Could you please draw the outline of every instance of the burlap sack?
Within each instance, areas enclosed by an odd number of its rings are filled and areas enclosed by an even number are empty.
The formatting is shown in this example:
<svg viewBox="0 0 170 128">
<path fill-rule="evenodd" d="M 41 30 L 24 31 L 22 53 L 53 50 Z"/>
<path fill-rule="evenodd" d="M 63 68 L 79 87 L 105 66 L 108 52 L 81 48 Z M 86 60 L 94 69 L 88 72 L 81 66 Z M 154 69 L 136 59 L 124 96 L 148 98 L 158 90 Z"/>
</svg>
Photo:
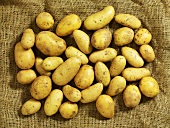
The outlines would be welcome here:
<svg viewBox="0 0 170 128">
<path fill-rule="evenodd" d="M 170 84 L 169 86 L 170 80 L 170 0 L 0 0 L 0 68 L 1 72 L 0 75 L 0 127 L 5 128 L 57 128 L 113 128 L 111 127 L 119 128 L 123 127 L 128 128 L 170 128 Z M 98 113 L 95 107 L 95 103 L 85 104 L 79 103 L 79 113 L 75 118 L 68 120 L 63 119 L 58 113 L 51 117 L 44 116 L 43 106 L 37 114 L 29 116 L 22 116 L 20 110 L 23 103 L 31 97 L 29 91 L 29 85 L 22 85 L 16 82 L 16 75 L 19 70 L 15 64 L 13 50 L 14 46 L 21 38 L 22 32 L 27 28 L 32 28 L 37 34 L 40 30 L 35 23 L 35 18 L 41 11 L 46 11 L 52 14 L 55 19 L 55 24 L 51 31 L 55 30 L 56 25 L 63 16 L 72 13 L 76 13 L 83 20 L 89 15 L 102 9 L 107 5 L 111 5 L 116 9 L 116 14 L 121 13 L 129 13 L 138 17 L 142 22 L 143 27 L 147 28 L 152 33 L 153 37 L 151 44 L 153 47 L 156 54 L 156 59 L 151 63 L 145 66 L 150 69 L 154 78 L 158 81 L 160 88 L 160 94 L 153 99 L 147 98 L 143 96 L 140 105 L 133 109 L 129 109 L 125 107 L 122 98 L 122 94 L 112 98 L 115 100 L 115 116 L 111 119 L 105 119 Z M 110 25 L 111 30 L 118 28 L 118 26 L 113 20 Z M 71 43 L 68 38 L 67 43 Z"/>
</svg>

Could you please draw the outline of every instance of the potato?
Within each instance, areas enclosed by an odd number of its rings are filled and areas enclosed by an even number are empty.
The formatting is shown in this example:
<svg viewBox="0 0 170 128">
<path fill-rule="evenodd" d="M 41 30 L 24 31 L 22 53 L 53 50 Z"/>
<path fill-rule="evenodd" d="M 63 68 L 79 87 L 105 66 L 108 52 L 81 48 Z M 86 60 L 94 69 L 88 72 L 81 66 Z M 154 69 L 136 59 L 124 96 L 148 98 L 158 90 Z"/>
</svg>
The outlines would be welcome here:
<svg viewBox="0 0 170 128">
<path fill-rule="evenodd" d="M 40 100 L 46 98 L 50 93 L 52 89 L 52 82 L 50 77 L 46 76 L 38 76 L 33 82 L 31 85 L 30 90 L 31 96 L 35 99 Z"/>
<path fill-rule="evenodd" d="M 30 99 L 23 104 L 21 109 L 21 113 L 24 115 L 30 115 L 35 113 L 39 111 L 41 107 L 41 102 L 32 98 Z"/>
<path fill-rule="evenodd" d="M 62 91 L 58 89 L 55 89 L 52 91 L 51 92 L 45 101 L 44 106 L 44 111 L 47 116 L 51 116 L 55 114 L 56 112 L 57 114 L 57 110 L 58 111 L 61 104 L 63 100 L 63 92 Z"/>
<path fill-rule="evenodd" d="M 80 102 L 85 103 L 89 103 L 95 101 L 102 92 L 103 90 L 103 84 L 101 83 L 97 83 L 81 91 L 81 97 Z"/>
<path fill-rule="evenodd" d="M 92 66 L 88 65 L 83 65 L 80 69 L 76 75 L 74 79 L 74 82 L 77 87 L 81 89 L 84 89 L 88 87 L 93 83 L 94 79 L 94 71 Z"/>
<path fill-rule="evenodd" d="M 114 115 L 114 104 L 115 104 L 113 100 L 109 95 L 103 94 L 99 96 L 96 101 L 96 107 L 98 111 L 103 117 L 108 118 L 112 118 Z"/>
<path fill-rule="evenodd" d="M 63 59 L 60 57 L 48 57 L 46 58 L 45 58 L 42 64 L 42 66 L 45 70 L 50 71 L 55 69 L 60 65 L 63 63 Z"/>
<path fill-rule="evenodd" d="M 114 8 L 112 6 L 108 6 L 106 7 L 102 10 L 96 13 L 92 14 L 85 19 L 84 23 L 84 27 L 88 30 L 97 30 L 102 28 L 108 24 L 109 24 L 112 19 L 114 18 L 115 12 Z"/>
<path fill-rule="evenodd" d="M 111 77 L 117 76 L 117 75 L 121 74 L 121 73 L 125 67 L 126 65 L 126 60 L 124 56 L 120 55 L 119 55 L 115 57 L 112 61 L 109 69 Z"/>
<path fill-rule="evenodd" d="M 137 51 L 134 49 L 129 47 L 123 46 L 125 47 L 122 47 L 121 51 L 123 56 L 125 57 L 128 63 L 134 67 L 138 68 L 143 66 L 144 65 L 144 61 Z"/>
<path fill-rule="evenodd" d="M 78 57 L 81 61 L 82 64 L 87 64 L 88 63 L 88 59 L 86 55 L 76 48 L 72 46 L 71 46 L 67 47 L 67 48 L 65 52 L 65 54 L 67 58 L 74 57 Z"/>
<path fill-rule="evenodd" d="M 159 94 L 159 86 L 156 80 L 152 77 L 147 76 L 149 77 L 144 77 L 140 80 L 139 85 L 139 87 L 142 93 L 147 97 L 152 97 L 150 98 L 154 97 Z"/>
<path fill-rule="evenodd" d="M 115 45 L 120 46 L 126 45 L 132 42 L 132 41 L 134 37 L 134 32 L 131 28 L 125 27 L 123 27 L 118 29 L 114 32 L 113 37 L 114 35 L 114 41 Z"/>
<path fill-rule="evenodd" d="M 93 52 L 89 57 L 89 60 L 93 63 L 95 63 L 99 61 L 103 62 L 107 62 L 112 60 L 113 59 L 117 56 L 117 51 L 113 48 L 106 48 L 106 49 Z"/>
<path fill-rule="evenodd" d="M 141 98 L 141 94 L 139 88 L 135 85 L 128 85 L 125 90 L 123 94 L 123 100 L 126 107 L 130 107 L 133 108 L 137 106 L 140 102 Z"/>
<path fill-rule="evenodd" d="M 107 29 L 103 28 L 105 29 L 100 29 L 94 32 L 91 38 L 91 43 L 94 48 L 101 50 L 106 48 L 110 45 L 112 38 L 112 34 L 109 29 Z"/>
<path fill-rule="evenodd" d="M 33 67 L 35 62 L 35 56 L 31 48 L 27 49 L 24 49 L 21 44 L 20 42 L 16 44 L 14 50 L 14 58 L 17 66 L 21 69 L 29 69 Z"/>
<path fill-rule="evenodd" d="M 140 46 L 139 50 L 141 55 L 145 61 L 150 62 L 152 62 L 155 58 L 155 54 L 153 48 L 149 45 L 145 44 L 147 45 L 144 45 Z"/>
<path fill-rule="evenodd" d="M 66 102 L 65 102 L 60 106 L 59 111 L 62 117 L 66 119 L 70 119 L 75 117 L 78 113 L 78 105 L 75 103 L 73 103 L 69 101 L 68 101 Z"/>
<path fill-rule="evenodd" d="M 34 46 L 35 40 L 35 35 L 32 29 L 28 28 L 30 29 L 26 29 L 23 34 L 21 40 L 21 44 L 23 48 L 28 49 Z"/>
<path fill-rule="evenodd" d="M 72 102 L 78 102 L 81 98 L 81 93 L 78 89 L 73 87 L 69 85 L 65 85 L 62 89 L 63 93 L 68 100 Z"/>
<path fill-rule="evenodd" d="M 35 43 L 38 50 L 42 52 L 44 54 L 48 56 L 58 56 L 62 54 L 65 50 L 66 48 L 66 44 L 65 40 L 59 37 L 55 34 L 53 32 L 47 31 L 41 31 L 36 37 L 36 43 Z"/>
<path fill-rule="evenodd" d="M 120 76 L 115 76 L 110 82 L 110 83 L 106 92 L 106 94 L 108 94 L 110 96 L 114 96 L 118 94 L 123 92 L 123 91 L 126 87 L 126 81 L 124 77 Z"/>
<path fill-rule="evenodd" d="M 140 28 L 142 29 L 139 29 L 136 33 L 134 37 L 134 42 L 138 45 L 140 45 L 147 44 L 151 41 L 152 37 L 151 33 L 145 28 Z"/>
<path fill-rule="evenodd" d="M 26 70 L 20 70 L 17 74 L 17 81 L 21 84 L 28 84 L 32 83 L 37 76 L 34 70 L 30 69 Z"/>
<path fill-rule="evenodd" d="M 129 14 L 119 14 L 115 16 L 115 21 L 118 23 L 122 25 L 133 29 L 137 29 L 141 26 L 141 22 L 138 18 L 133 15 Z"/>
<path fill-rule="evenodd" d="M 74 14 L 70 14 L 61 19 L 56 28 L 56 34 L 59 36 L 66 36 L 70 34 L 73 34 L 71 33 L 75 30 L 78 30 L 81 26 L 82 22 L 78 15 Z"/>
<path fill-rule="evenodd" d="M 79 70 L 81 65 L 81 60 L 79 58 L 75 57 L 71 57 L 68 59 L 57 68 L 52 75 L 52 79 L 55 84 L 61 86 L 65 85 L 71 81 L 75 76 Z"/>
<path fill-rule="evenodd" d="M 108 86 L 110 82 L 110 74 L 109 70 L 105 64 L 101 62 L 98 62 L 96 63 L 94 69 L 95 67 L 95 75 L 97 82 L 101 82 L 104 86 Z"/>
<path fill-rule="evenodd" d="M 47 30 L 53 27 L 54 23 L 54 20 L 51 14 L 47 12 L 41 12 L 36 18 L 36 23 L 39 28 L 43 30 Z"/>
<path fill-rule="evenodd" d="M 135 81 L 139 80 L 144 77 L 146 76 L 150 76 L 151 75 L 150 71 L 146 68 L 136 68 L 131 67 L 124 69 L 122 73 L 122 76 L 128 81 Z"/>
<path fill-rule="evenodd" d="M 74 30 L 73 32 L 73 36 L 76 43 L 79 49 L 85 54 L 90 54 L 92 52 L 93 48 L 90 41 L 90 37 L 84 32 L 80 30 Z"/>
</svg>

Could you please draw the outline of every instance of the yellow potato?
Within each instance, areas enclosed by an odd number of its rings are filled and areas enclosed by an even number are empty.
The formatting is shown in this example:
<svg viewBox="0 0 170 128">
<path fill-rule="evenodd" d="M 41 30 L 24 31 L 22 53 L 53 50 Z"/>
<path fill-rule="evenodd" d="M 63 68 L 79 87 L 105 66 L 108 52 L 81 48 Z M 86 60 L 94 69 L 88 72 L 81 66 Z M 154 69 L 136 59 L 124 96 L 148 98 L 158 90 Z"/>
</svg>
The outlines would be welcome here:
<svg viewBox="0 0 170 128">
<path fill-rule="evenodd" d="M 126 45 L 132 42 L 134 37 L 134 32 L 131 28 L 125 27 L 123 27 L 118 29 L 114 32 L 113 36 L 114 34 L 114 41 L 115 45 L 120 46 Z"/>
<path fill-rule="evenodd" d="M 80 69 L 76 75 L 74 79 L 74 82 L 77 87 L 81 89 L 84 89 L 88 87 L 93 83 L 94 79 L 94 71 L 92 66 L 88 65 L 83 65 Z"/>
<path fill-rule="evenodd" d="M 97 30 L 102 28 L 108 24 L 109 24 L 112 19 L 114 18 L 115 12 L 114 8 L 112 6 L 108 6 L 106 7 L 102 10 L 87 17 L 84 22 L 84 27 L 88 30 Z"/>
<path fill-rule="evenodd" d="M 121 74 L 121 73 L 125 67 L 126 65 L 126 60 L 124 56 L 120 55 L 119 55 L 115 57 L 112 61 L 109 69 L 111 77 L 117 76 L 117 75 Z"/>
<path fill-rule="evenodd" d="M 26 29 L 23 34 L 21 40 L 21 44 L 23 48 L 28 49 L 32 47 L 33 47 L 33 46 L 35 42 L 35 35 L 32 29 L 28 28 L 30 29 Z"/>
<path fill-rule="evenodd" d="M 131 107 L 132 108 L 137 106 L 140 102 L 141 98 L 141 94 L 139 88 L 135 85 L 128 85 L 125 90 L 123 94 L 123 100 L 126 107 Z"/>
<path fill-rule="evenodd" d="M 136 29 L 140 27 L 141 26 L 141 22 L 138 18 L 133 15 L 127 14 L 119 14 L 115 16 L 115 21 L 120 24 L 127 27 L 134 29 Z"/>
<path fill-rule="evenodd" d="M 107 90 L 106 93 L 107 94 L 110 96 L 114 96 L 118 94 L 123 92 L 123 91 L 126 87 L 126 81 L 124 77 L 120 76 L 117 76 L 115 77 L 111 80 Z"/>
<path fill-rule="evenodd" d="M 71 57 L 68 59 L 57 68 L 52 75 L 52 79 L 55 84 L 61 86 L 65 85 L 71 81 L 75 76 L 79 70 L 81 65 L 81 60 L 79 58 L 75 57 Z"/>
<path fill-rule="evenodd" d="M 99 49 L 101 50 L 106 48 L 110 45 L 112 38 L 112 34 L 109 29 L 107 29 L 103 28 L 105 29 L 100 29 L 94 32 L 91 38 L 91 43 L 94 48 Z"/>
<path fill-rule="evenodd" d="M 123 46 L 125 47 L 122 47 L 121 51 L 123 56 L 125 57 L 128 63 L 134 67 L 138 68 L 143 66 L 144 65 L 144 61 L 137 51 L 134 49 L 129 47 Z"/>
<path fill-rule="evenodd" d="M 39 111 L 41 107 L 41 102 L 32 98 L 30 99 L 23 104 L 21 109 L 21 113 L 24 115 L 30 115 L 35 113 Z"/>
<path fill-rule="evenodd" d="M 82 64 L 87 64 L 88 63 L 88 59 L 86 55 L 76 48 L 72 46 L 71 46 L 67 47 L 67 48 L 65 52 L 65 54 L 67 58 L 74 57 L 78 57 L 81 61 Z"/>
<path fill-rule="evenodd" d="M 71 33 L 75 30 L 78 30 L 81 26 L 82 22 L 78 15 L 74 14 L 70 14 L 68 15 L 61 19 L 61 20 L 58 24 L 56 28 L 56 34 L 59 36 L 66 36 L 70 34 L 73 34 Z"/>
<path fill-rule="evenodd" d="M 32 83 L 37 76 L 34 70 L 30 69 L 26 70 L 20 70 L 17 74 L 17 81 L 21 84 L 28 84 Z"/>
<path fill-rule="evenodd" d="M 20 42 L 16 44 L 14 50 L 14 56 L 16 64 L 20 69 L 28 69 L 32 68 L 35 62 L 35 56 L 31 48 L 27 49 L 24 49 L 21 44 Z"/>
<path fill-rule="evenodd" d="M 145 61 L 146 60 L 148 62 L 152 62 L 155 58 L 155 54 L 153 48 L 149 45 L 145 44 L 147 45 L 144 45 L 140 46 L 139 50 L 141 55 Z"/>
<path fill-rule="evenodd" d="M 122 73 L 122 76 L 128 81 L 135 81 L 139 80 L 144 77 L 146 76 L 150 76 L 151 74 L 149 70 L 145 68 L 134 68 L 131 67 L 124 69 Z"/>
<path fill-rule="evenodd" d="M 117 56 L 117 51 L 113 48 L 106 48 L 106 49 L 93 52 L 89 57 L 89 60 L 93 63 L 95 63 L 99 61 L 103 62 L 107 62 L 112 60 L 113 59 Z"/>
<path fill-rule="evenodd" d="M 154 97 L 159 94 L 159 86 L 156 80 L 152 77 L 143 77 L 140 81 L 139 83 L 139 87 L 141 91 L 145 96 L 150 97 Z"/>
<path fill-rule="evenodd" d="M 145 28 L 140 28 L 142 29 L 139 29 L 136 33 L 134 37 L 134 42 L 138 45 L 140 45 L 147 44 L 151 41 L 152 37 L 151 33 Z"/>
<path fill-rule="evenodd" d="M 38 76 L 33 82 L 31 85 L 30 90 L 31 96 L 35 99 L 40 100 L 46 98 L 50 93 L 52 89 L 52 82 L 50 77 L 46 76 Z"/>
<path fill-rule="evenodd" d="M 110 82 L 110 74 L 109 70 L 105 64 L 101 62 L 98 62 L 96 63 L 94 69 L 95 67 L 95 75 L 97 82 L 101 82 L 104 86 L 108 86 Z"/>
<path fill-rule="evenodd" d="M 81 98 L 81 93 L 78 89 L 73 87 L 69 85 L 65 85 L 62 89 L 63 93 L 68 100 L 72 102 L 78 102 Z"/>
<path fill-rule="evenodd" d="M 55 112 L 56 114 L 63 100 L 63 92 L 62 91 L 58 89 L 55 89 L 52 91 L 51 92 L 45 101 L 44 106 L 44 111 L 47 116 L 51 116 L 55 114 Z"/>
<path fill-rule="evenodd" d="M 81 91 L 81 97 L 80 102 L 85 103 L 89 103 L 95 101 L 99 96 L 99 94 L 100 96 L 103 90 L 103 84 L 101 83 L 97 83 Z"/>
<path fill-rule="evenodd" d="M 90 54 L 92 52 L 93 48 L 90 41 L 90 37 L 84 32 L 80 30 L 74 30 L 73 32 L 73 36 L 76 43 L 79 49 L 85 54 Z"/>
<path fill-rule="evenodd" d="M 44 54 L 48 56 L 58 56 L 62 54 L 65 50 L 66 48 L 66 44 L 65 40 L 59 37 L 55 34 L 53 32 L 47 31 L 41 31 L 36 37 L 36 43 L 35 43 L 38 50 L 42 52 Z"/>
<path fill-rule="evenodd" d="M 96 107 L 98 111 L 103 117 L 108 118 L 112 118 L 114 115 L 114 104 L 115 104 L 113 100 L 109 95 L 103 94 L 99 96 L 96 101 Z"/>
</svg>

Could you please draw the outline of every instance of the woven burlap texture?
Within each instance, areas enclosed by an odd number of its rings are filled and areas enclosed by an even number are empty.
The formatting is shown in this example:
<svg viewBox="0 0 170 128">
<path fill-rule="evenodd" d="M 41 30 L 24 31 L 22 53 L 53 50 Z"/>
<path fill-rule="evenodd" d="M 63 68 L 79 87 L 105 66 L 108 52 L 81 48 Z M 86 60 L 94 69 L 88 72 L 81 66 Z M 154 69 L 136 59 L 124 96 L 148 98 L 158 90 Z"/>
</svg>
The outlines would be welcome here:
<svg viewBox="0 0 170 128">
<path fill-rule="evenodd" d="M 119 128 L 123 127 L 128 128 L 166 128 L 170 127 L 170 85 L 168 85 L 170 82 L 170 0 L 0 0 L 0 71 L 1 69 L 0 78 L 0 127 L 5 128 L 55 128 L 114 128 L 112 127 Z M 23 31 L 27 28 L 32 28 L 37 33 L 41 30 L 36 26 L 35 21 L 36 16 L 41 12 L 44 11 L 51 13 L 55 20 L 55 24 L 51 31 L 55 30 L 56 25 L 62 17 L 68 14 L 75 13 L 83 20 L 89 15 L 102 9 L 107 5 L 111 5 L 116 9 L 116 14 L 121 13 L 129 13 L 138 17 L 142 22 L 143 27 L 147 28 L 152 34 L 153 38 L 150 44 L 153 46 L 157 58 L 151 63 L 145 65 L 152 72 L 152 76 L 158 81 L 160 88 L 160 94 L 153 99 L 147 98 L 143 96 L 140 105 L 133 109 L 129 109 L 125 107 L 122 98 L 122 93 L 113 98 L 115 101 L 115 116 L 111 119 L 105 119 L 96 111 L 95 103 L 83 104 L 79 103 L 79 113 L 75 118 L 68 120 L 63 119 L 59 113 L 58 113 L 51 117 L 46 116 L 42 107 L 40 111 L 33 115 L 29 116 L 23 116 L 20 111 L 22 104 L 31 97 L 29 91 L 30 85 L 22 85 L 16 82 L 16 75 L 19 70 L 15 64 L 13 50 L 16 43 L 20 41 Z M 113 20 L 109 26 L 112 31 L 119 27 Z M 69 45 L 69 40 L 66 40 Z"/>
</svg>

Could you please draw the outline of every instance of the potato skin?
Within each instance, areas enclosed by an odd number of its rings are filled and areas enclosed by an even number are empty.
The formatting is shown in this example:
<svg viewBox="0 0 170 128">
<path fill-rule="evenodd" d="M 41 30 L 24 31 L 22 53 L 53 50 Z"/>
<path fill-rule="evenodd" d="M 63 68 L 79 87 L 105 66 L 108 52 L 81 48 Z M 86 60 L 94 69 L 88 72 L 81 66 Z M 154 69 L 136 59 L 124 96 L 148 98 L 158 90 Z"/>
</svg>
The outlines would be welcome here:
<svg viewBox="0 0 170 128">
<path fill-rule="evenodd" d="M 106 7 L 102 10 L 87 17 L 84 22 L 84 27 L 88 30 L 97 30 L 102 28 L 108 24 L 109 22 L 110 24 L 110 21 L 114 18 L 115 12 L 114 8 L 112 6 L 108 6 Z"/>
</svg>

